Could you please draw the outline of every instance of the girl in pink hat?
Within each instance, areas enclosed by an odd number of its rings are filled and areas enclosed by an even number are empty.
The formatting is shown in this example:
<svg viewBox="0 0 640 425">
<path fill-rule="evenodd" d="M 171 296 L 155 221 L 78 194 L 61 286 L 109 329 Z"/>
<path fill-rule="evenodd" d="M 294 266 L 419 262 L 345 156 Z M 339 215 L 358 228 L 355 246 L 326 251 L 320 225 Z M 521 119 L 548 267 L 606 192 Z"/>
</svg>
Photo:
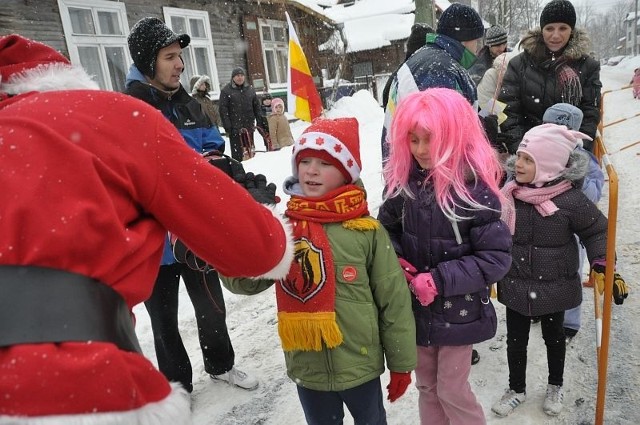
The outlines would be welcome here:
<svg viewBox="0 0 640 425">
<path fill-rule="evenodd" d="M 269 133 L 272 143 L 273 150 L 278 150 L 287 146 L 291 146 L 294 142 L 288 120 L 284 113 L 284 103 L 282 99 L 278 98 L 274 98 L 271 104 L 272 112 L 267 119 L 268 121 Z"/>
<path fill-rule="evenodd" d="M 579 141 L 590 137 L 561 125 L 548 123 L 534 127 L 525 134 L 516 154 L 507 161 L 507 168 L 515 177 L 501 189 L 507 200 L 502 216 L 513 236 L 512 265 L 507 275 L 498 282 L 498 300 L 506 306 L 507 354 L 509 369 L 509 387 L 504 394 L 492 407 L 492 412 L 504 418 L 526 400 L 527 347 L 532 318 L 539 318 L 543 337 L 547 349 L 548 383 L 542 409 L 548 415 L 556 417 L 563 409 L 563 378 L 566 347 L 564 325 L 565 311 L 578 306 L 582 299 L 582 287 L 579 270 L 579 249 L 575 234 L 585 247 L 592 269 L 592 279 L 602 282 L 605 266 L 607 220 L 597 207 L 583 193 L 578 184 L 584 178 L 589 162 L 588 154 L 576 149 Z M 618 274 L 614 286 L 614 301 L 621 305 L 627 295 L 627 289 L 624 281 Z"/>
</svg>

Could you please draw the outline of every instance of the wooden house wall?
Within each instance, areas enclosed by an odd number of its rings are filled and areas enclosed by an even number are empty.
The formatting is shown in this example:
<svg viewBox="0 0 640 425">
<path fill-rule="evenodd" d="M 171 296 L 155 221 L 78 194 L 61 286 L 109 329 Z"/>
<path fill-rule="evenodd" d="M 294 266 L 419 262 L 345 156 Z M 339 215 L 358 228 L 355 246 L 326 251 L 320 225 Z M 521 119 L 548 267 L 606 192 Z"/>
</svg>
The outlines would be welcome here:
<svg viewBox="0 0 640 425">
<path fill-rule="evenodd" d="M 251 50 L 245 36 L 249 36 L 244 25 L 246 19 L 257 20 L 258 17 L 277 20 L 286 21 L 284 13 L 286 9 L 295 23 L 299 37 L 313 75 L 319 77 L 321 68 L 318 56 L 317 38 L 328 37 L 329 29 L 317 19 L 291 6 L 245 1 L 168 0 L 126 0 L 127 21 L 130 27 L 143 17 L 152 16 L 164 20 L 162 6 L 204 11 L 208 11 L 217 70 L 221 86 L 229 82 L 233 68 L 240 66 L 248 70 L 250 82 L 255 78 L 264 78 L 264 66 L 257 30 L 253 35 L 257 41 Z M 18 33 L 24 36 L 50 45 L 69 57 L 57 1 L 53 0 L 0 0 L 0 34 Z"/>
<path fill-rule="evenodd" d="M 69 57 L 57 1 L 53 0 L 0 0 L 0 35 L 5 35 L 13 33 L 17 33 L 28 38 L 42 42 L 51 46 L 66 56 Z"/>
</svg>

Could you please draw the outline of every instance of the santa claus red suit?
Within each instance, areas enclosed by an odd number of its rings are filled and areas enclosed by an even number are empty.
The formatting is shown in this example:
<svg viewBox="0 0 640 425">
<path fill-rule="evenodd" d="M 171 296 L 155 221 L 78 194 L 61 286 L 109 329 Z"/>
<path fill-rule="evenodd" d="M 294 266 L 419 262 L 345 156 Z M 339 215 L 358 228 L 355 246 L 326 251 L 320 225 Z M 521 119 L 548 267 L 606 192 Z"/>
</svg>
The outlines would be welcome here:
<svg viewBox="0 0 640 425">
<path fill-rule="evenodd" d="M 190 149 L 172 124 L 151 106 L 132 97 L 99 90 L 83 70 L 70 65 L 67 59 L 50 47 L 16 35 L 0 36 L 0 215 L 0 424 L 190 424 L 189 397 L 183 389 L 169 382 L 139 351 L 133 330 L 131 308 L 149 297 L 157 272 L 166 233 L 170 231 L 223 275 L 278 278 L 285 277 L 293 255 L 288 228 L 270 209 L 255 202 L 247 191 Z M 87 325 L 94 319 L 114 334 L 98 331 L 99 326 Z M 118 316 L 120 325 L 103 323 Z M 52 326 L 60 320 L 63 326 Z"/>
</svg>

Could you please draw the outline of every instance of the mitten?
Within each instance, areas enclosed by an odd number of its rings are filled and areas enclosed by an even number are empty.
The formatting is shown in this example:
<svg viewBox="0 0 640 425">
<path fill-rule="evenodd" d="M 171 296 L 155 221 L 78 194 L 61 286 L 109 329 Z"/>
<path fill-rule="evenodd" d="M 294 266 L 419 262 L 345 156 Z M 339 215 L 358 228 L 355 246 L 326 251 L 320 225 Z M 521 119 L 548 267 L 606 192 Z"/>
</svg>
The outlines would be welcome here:
<svg viewBox="0 0 640 425">
<path fill-rule="evenodd" d="M 173 253 L 176 260 L 180 263 L 186 264 L 191 270 L 205 271 L 208 269 L 208 265 L 205 261 L 198 257 L 180 240 L 176 239 L 173 243 Z"/>
<path fill-rule="evenodd" d="M 517 142 L 516 138 L 510 134 L 504 133 L 497 133 L 495 140 L 491 142 L 491 143 L 495 150 L 499 153 L 508 153 L 508 147 Z"/>
<path fill-rule="evenodd" d="M 388 395 L 387 399 L 391 402 L 395 401 L 403 395 L 406 391 L 408 387 L 411 382 L 411 372 L 396 372 L 390 371 L 390 383 L 387 385 Z"/>
<path fill-rule="evenodd" d="M 615 304 L 622 305 L 628 294 L 628 287 L 625 281 L 618 272 L 614 272 L 613 283 L 613 296 Z M 603 294 L 604 290 L 606 268 L 604 264 L 596 262 L 593 266 L 590 275 L 590 279 L 597 289 L 600 294 Z"/>
<path fill-rule="evenodd" d="M 267 184 L 266 177 L 262 174 L 255 175 L 251 172 L 246 173 L 246 178 L 244 184 L 246 188 L 256 201 L 263 204 L 276 204 L 280 198 L 275 196 L 276 189 L 276 185 L 272 183 Z"/>
<path fill-rule="evenodd" d="M 412 279 L 416 276 L 417 270 L 415 267 L 402 257 L 399 257 L 398 259 L 401 267 L 403 270 L 407 282 L 411 282 Z"/>
<path fill-rule="evenodd" d="M 438 293 L 436 286 L 431 273 L 420 273 L 413 278 L 409 284 L 410 289 L 422 306 L 427 306 L 432 303 Z"/>
</svg>

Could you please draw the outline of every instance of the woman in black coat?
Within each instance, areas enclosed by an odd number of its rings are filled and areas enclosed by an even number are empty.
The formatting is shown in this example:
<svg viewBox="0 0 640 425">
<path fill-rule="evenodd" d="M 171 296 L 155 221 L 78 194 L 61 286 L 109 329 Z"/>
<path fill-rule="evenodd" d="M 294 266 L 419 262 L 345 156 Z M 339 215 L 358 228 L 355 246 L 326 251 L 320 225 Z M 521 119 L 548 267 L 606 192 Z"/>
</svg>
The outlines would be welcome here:
<svg viewBox="0 0 640 425">
<path fill-rule="evenodd" d="M 505 143 L 510 153 L 515 153 L 524 133 L 533 127 L 542 124 L 542 117 L 547 108 L 559 102 L 569 103 L 581 109 L 584 117 L 580 131 L 594 138 L 600 117 L 599 104 L 602 85 L 599 78 L 600 68 L 599 62 L 588 55 L 590 41 L 585 31 L 575 28 L 576 15 L 572 4 L 566 0 L 554 0 L 545 7 L 540 18 L 540 28 L 530 31 L 522 40 L 520 45 L 523 52 L 509 61 L 498 100 L 507 104 L 505 111 L 507 119 L 500 127 L 508 139 Z M 592 142 L 584 140 L 584 148 L 592 152 Z"/>
</svg>

